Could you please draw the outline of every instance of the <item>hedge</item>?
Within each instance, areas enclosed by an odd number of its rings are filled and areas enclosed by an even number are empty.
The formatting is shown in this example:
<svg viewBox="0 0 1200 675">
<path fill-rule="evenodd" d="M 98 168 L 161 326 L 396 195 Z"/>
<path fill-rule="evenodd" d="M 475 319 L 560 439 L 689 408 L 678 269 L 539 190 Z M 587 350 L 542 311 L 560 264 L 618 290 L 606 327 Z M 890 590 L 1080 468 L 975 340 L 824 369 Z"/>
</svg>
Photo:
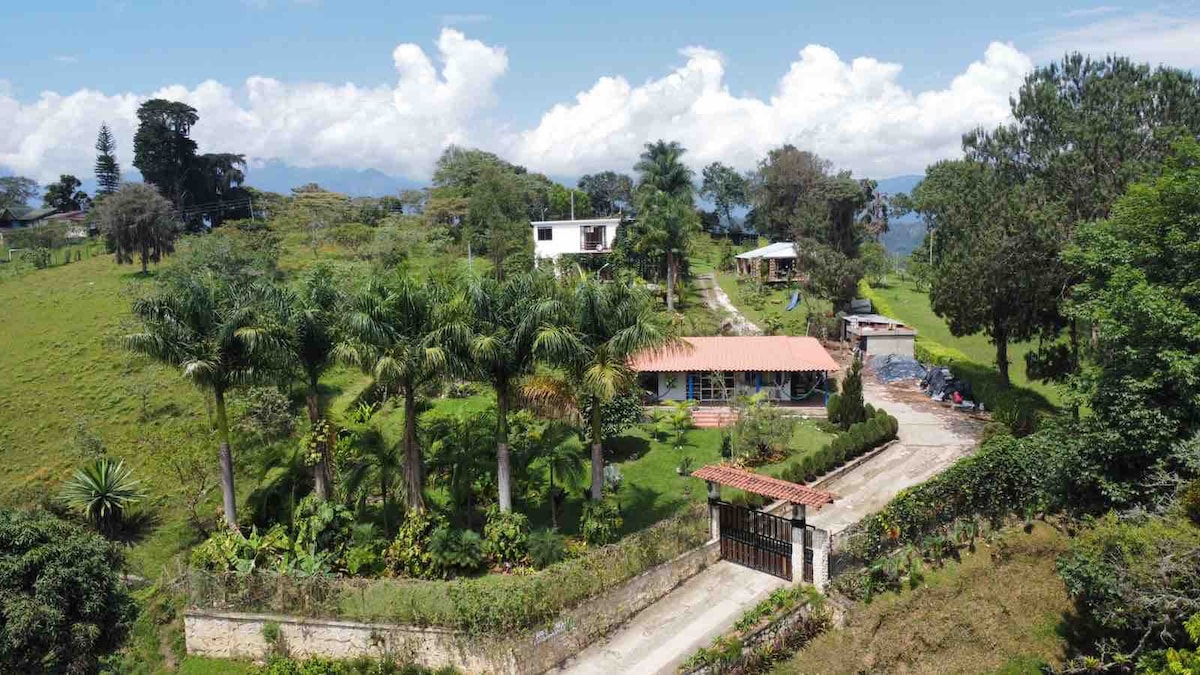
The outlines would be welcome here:
<svg viewBox="0 0 1200 675">
<path fill-rule="evenodd" d="M 207 608 L 446 627 L 481 633 L 505 633 L 535 627 L 655 566 L 702 545 L 708 539 L 709 527 L 704 505 L 694 505 L 681 513 L 610 545 L 589 550 L 582 555 L 537 571 L 444 581 L 428 581 L 405 579 L 361 579 L 334 577 L 299 577 L 259 571 L 245 576 L 234 573 L 209 573 L 193 569 L 186 575 L 191 606 Z"/>
<path fill-rule="evenodd" d="M 798 483 L 808 482 L 844 463 L 850 461 L 895 438 L 898 431 L 898 420 L 882 409 L 878 409 L 872 418 L 855 424 L 837 436 L 827 445 L 817 452 L 803 457 L 793 462 L 783 470 L 781 477 L 785 480 Z"/>
</svg>

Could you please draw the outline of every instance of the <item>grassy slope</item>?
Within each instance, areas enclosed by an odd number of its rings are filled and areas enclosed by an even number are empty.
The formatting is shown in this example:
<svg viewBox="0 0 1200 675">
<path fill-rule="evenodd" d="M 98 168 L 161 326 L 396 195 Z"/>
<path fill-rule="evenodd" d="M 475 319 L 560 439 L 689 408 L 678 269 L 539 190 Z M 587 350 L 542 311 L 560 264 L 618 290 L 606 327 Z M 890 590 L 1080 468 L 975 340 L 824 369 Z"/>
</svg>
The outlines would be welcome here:
<svg viewBox="0 0 1200 675">
<path fill-rule="evenodd" d="M 986 336 L 979 334 L 957 337 L 952 335 L 945 321 L 936 315 L 931 308 L 928 295 L 916 289 L 912 282 L 902 282 L 892 279 L 887 286 L 871 287 L 900 316 L 894 317 L 914 326 L 920 336 L 962 352 L 976 362 L 990 366 L 995 363 L 995 349 Z M 1027 387 L 1043 395 L 1053 404 L 1061 404 L 1061 394 L 1055 386 L 1029 380 L 1026 373 L 1025 355 L 1035 347 L 1032 342 L 1009 344 L 1010 376 L 1013 384 Z"/>
<path fill-rule="evenodd" d="M 1029 535 L 1017 527 L 1003 533 L 1003 547 L 980 546 L 977 552 L 930 574 L 919 588 L 876 598 L 873 603 L 854 605 L 848 612 L 846 626 L 822 635 L 777 669 L 777 673 L 975 673 L 980 672 L 1037 673 L 1041 663 L 1061 664 L 1065 643 L 1059 627 L 1071 606 L 1062 582 L 1055 573 L 1055 557 L 1066 549 L 1066 537 L 1047 525 L 1037 524 Z"/>
</svg>

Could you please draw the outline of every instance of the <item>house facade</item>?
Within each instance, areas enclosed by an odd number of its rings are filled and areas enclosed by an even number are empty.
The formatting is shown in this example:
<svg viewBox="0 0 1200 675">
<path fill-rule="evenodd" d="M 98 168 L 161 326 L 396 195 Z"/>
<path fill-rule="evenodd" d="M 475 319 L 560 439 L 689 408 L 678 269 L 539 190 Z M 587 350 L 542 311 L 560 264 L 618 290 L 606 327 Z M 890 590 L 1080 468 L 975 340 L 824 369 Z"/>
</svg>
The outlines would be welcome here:
<svg viewBox="0 0 1200 675">
<path fill-rule="evenodd" d="M 609 218 L 570 220 L 536 221 L 531 222 L 532 235 L 534 240 L 535 257 L 540 260 L 554 260 L 564 254 L 603 254 L 611 251 L 615 240 L 617 230 L 621 223 L 621 217 Z"/>
<path fill-rule="evenodd" d="M 816 338 L 795 336 L 720 336 L 683 338 L 684 344 L 677 349 L 639 354 L 631 363 L 648 398 L 655 401 L 678 401 L 691 400 L 703 403 L 724 403 L 746 395 L 764 394 L 770 401 L 824 403 L 828 393 L 827 378 L 840 368 Z"/>
<path fill-rule="evenodd" d="M 736 269 L 739 275 L 745 277 L 757 277 L 768 283 L 780 283 L 792 280 L 798 271 L 797 266 L 797 252 L 793 242 L 777 242 L 735 256 Z"/>
<path fill-rule="evenodd" d="M 849 314 L 842 317 L 842 339 L 849 342 L 865 358 L 890 354 L 912 358 L 914 353 L 916 330 L 895 319 L 876 314 Z"/>
</svg>

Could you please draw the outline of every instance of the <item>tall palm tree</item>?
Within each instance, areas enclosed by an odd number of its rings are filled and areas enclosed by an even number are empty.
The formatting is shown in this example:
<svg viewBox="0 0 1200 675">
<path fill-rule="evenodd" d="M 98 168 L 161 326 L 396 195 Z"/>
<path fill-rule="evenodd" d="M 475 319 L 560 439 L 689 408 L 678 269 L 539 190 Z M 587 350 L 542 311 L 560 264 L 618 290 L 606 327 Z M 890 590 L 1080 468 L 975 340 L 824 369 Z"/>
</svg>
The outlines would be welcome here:
<svg viewBox="0 0 1200 675">
<path fill-rule="evenodd" d="M 318 264 L 306 275 L 297 290 L 287 296 L 288 323 L 293 349 L 293 359 L 303 378 L 306 390 L 306 410 L 313 433 L 320 433 L 323 416 L 320 403 L 319 380 L 327 369 L 334 364 L 335 330 L 343 295 L 335 282 L 333 271 L 328 265 Z M 332 474 L 329 461 L 330 453 L 328 433 L 317 441 L 319 459 L 312 468 L 314 489 L 319 499 L 328 500 L 332 492 Z"/>
<path fill-rule="evenodd" d="M 372 427 L 361 430 L 358 434 L 356 444 L 357 452 L 350 462 L 343 475 L 345 482 L 345 496 L 350 497 L 360 495 L 360 505 L 364 504 L 372 483 L 378 486 L 382 505 L 383 528 L 386 537 L 391 538 L 395 533 L 390 518 L 393 490 L 397 477 L 407 470 L 403 444 L 389 443 L 377 428 Z M 405 490 L 403 483 L 399 489 Z"/>
<path fill-rule="evenodd" d="M 271 291 L 265 285 L 221 278 L 210 270 L 191 275 L 172 277 L 158 293 L 134 302 L 133 312 L 143 323 L 144 331 L 125 336 L 124 341 L 129 349 L 180 369 L 183 376 L 212 396 L 218 437 L 224 512 L 228 527 L 236 527 L 237 511 L 232 454 L 226 408 L 226 394 L 235 387 L 267 380 L 290 351 L 283 320 L 266 300 Z"/>
<path fill-rule="evenodd" d="M 648 188 L 639 193 L 639 219 L 635 225 L 636 235 L 634 246 L 639 253 L 665 254 L 667 302 L 667 310 L 674 311 L 675 290 L 678 280 L 681 262 L 687 258 L 694 237 L 700 230 L 699 219 L 690 202 L 655 188 Z"/>
<path fill-rule="evenodd" d="M 689 206 L 692 204 L 694 189 L 692 182 L 693 174 L 692 170 L 682 163 L 682 157 L 687 151 L 676 141 L 667 142 L 661 139 L 644 145 L 644 150 L 634 168 L 639 174 L 639 191 L 650 189 L 660 191 L 674 198 L 685 201 Z"/>
<path fill-rule="evenodd" d="M 423 509 L 424 470 L 417 435 L 417 394 L 422 386 L 435 380 L 451 368 L 456 345 L 465 344 L 469 338 L 469 327 L 460 303 L 452 302 L 446 289 L 439 285 L 403 278 L 392 281 L 373 279 L 346 303 L 344 315 L 345 334 L 335 347 L 335 356 L 372 374 L 376 382 L 403 397 L 404 409 L 403 455 L 405 488 L 408 506 L 415 509 Z"/>
<path fill-rule="evenodd" d="M 525 274 L 500 282 L 484 277 L 468 278 L 465 291 L 474 320 L 470 340 L 466 347 L 467 360 L 494 386 L 497 399 L 496 432 L 497 487 L 499 509 L 504 512 L 512 510 L 512 474 L 508 416 L 522 380 L 534 372 L 538 362 L 534 344 L 538 329 L 536 306 L 541 298 L 550 297 L 555 280 L 545 275 Z"/>
<path fill-rule="evenodd" d="M 429 470 L 438 476 L 439 483 L 449 491 L 455 512 L 463 514 L 468 528 L 471 524 L 474 508 L 474 498 L 476 491 L 488 485 L 492 477 L 490 455 L 494 447 L 494 435 L 490 430 L 496 426 L 491 411 L 483 411 L 472 414 L 466 413 L 452 417 L 439 416 L 422 425 L 430 455 Z"/>
<path fill-rule="evenodd" d="M 570 406 L 577 410 L 589 409 L 588 436 L 591 447 L 591 497 L 596 500 L 602 499 L 604 461 L 601 406 L 635 385 L 635 374 L 629 366 L 630 359 L 639 352 L 676 347 L 680 344 L 654 311 L 651 299 L 644 290 L 626 283 L 603 283 L 589 277 L 583 277 L 570 288 L 565 298 L 545 300 L 541 305 L 556 308 L 556 312 L 538 311 L 543 314 L 535 340 L 535 348 L 539 355 L 559 364 L 566 371 L 568 387 L 559 386 L 550 378 L 534 378 L 527 385 L 527 396 L 539 402 L 561 408 Z M 547 320 L 556 313 L 555 320 Z"/>
</svg>

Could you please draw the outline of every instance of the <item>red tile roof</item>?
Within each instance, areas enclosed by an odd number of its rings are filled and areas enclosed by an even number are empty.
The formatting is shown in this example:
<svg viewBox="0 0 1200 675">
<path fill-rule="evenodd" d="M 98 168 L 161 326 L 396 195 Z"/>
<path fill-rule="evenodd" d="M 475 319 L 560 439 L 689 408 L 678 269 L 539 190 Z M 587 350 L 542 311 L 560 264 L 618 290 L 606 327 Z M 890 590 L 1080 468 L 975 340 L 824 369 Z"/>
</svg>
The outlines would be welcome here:
<svg viewBox="0 0 1200 675">
<path fill-rule="evenodd" d="M 819 508 L 834 501 L 834 494 L 776 478 L 724 465 L 707 465 L 690 474 L 704 480 L 772 498 Z"/>
<path fill-rule="evenodd" d="M 725 336 L 721 337 L 688 337 L 682 339 L 686 344 L 679 348 L 639 354 L 632 359 L 631 366 L 636 371 L 647 372 L 721 371 L 726 372 L 749 371 L 771 371 L 794 372 L 821 371 L 830 372 L 840 370 L 837 364 L 816 338 L 793 336 Z"/>
</svg>

